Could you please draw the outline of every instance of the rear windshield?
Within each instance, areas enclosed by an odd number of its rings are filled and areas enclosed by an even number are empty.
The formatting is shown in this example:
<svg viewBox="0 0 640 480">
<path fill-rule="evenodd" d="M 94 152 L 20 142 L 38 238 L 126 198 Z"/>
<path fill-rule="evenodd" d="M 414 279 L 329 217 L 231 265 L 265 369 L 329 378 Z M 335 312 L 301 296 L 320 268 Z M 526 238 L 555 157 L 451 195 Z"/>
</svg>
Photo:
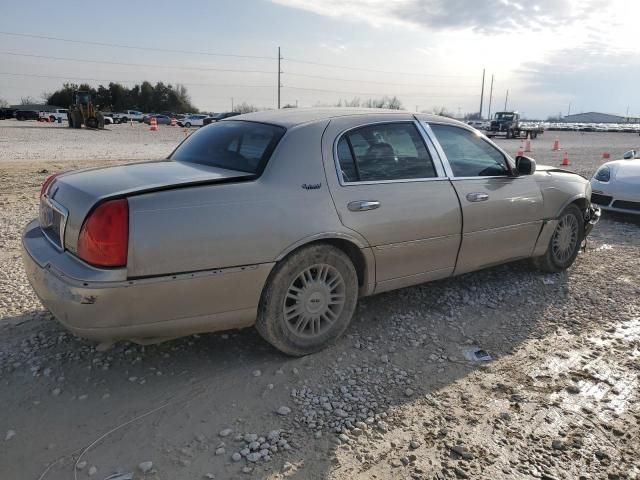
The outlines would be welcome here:
<svg viewBox="0 0 640 480">
<path fill-rule="evenodd" d="M 260 175 L 278 142 L 285 133 L 285 128 L 272 125 L 243 121 L 225 121 L 215 123 L 201 129 L 194 133 L 177 148 L 171 156 L 171 160 L 193 163 L 222 168 L 241 171 Z"/>
</svg>

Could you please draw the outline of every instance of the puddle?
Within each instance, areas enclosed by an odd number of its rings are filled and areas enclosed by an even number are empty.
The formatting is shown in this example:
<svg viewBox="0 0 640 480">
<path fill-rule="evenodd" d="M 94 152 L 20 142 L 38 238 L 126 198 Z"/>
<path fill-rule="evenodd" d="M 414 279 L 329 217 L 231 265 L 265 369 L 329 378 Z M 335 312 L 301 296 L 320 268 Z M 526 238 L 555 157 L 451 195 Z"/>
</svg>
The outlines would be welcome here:
<svg viewBox="0 0 640 480">
<path fill-rule="evenodd" d="M 478 346 L 472 345 L 471 346 L 465 347 L 462 351 L 463 355 L 468 361 L 481 362 L 491 361 L 492 357 L 484 350 Z"/>
</svg>

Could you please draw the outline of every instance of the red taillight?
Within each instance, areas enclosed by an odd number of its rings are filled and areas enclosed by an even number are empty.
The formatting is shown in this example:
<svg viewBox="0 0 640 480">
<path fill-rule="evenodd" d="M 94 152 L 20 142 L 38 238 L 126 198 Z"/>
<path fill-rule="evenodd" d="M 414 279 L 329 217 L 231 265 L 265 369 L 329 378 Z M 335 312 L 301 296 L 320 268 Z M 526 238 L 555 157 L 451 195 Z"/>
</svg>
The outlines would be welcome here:
<svg viewBox="0 0 640 480">
<path fill-rule="evenodd" d="M 48 189 L 55 178 L 61 174 L 62 172 L 48 176 L 47 178 L 46 178 L 42 185 L 40 193 L 40 197 L 47 193 Z"/>
<path fill-rule="evenodd" d="M 91 212 L 83 224 L 78 241 L 78 255 L 86 262 L 96 266 L 107 267 L 118 267 L 125 266 L 127 262 L 128 240 L 128 203 L 126 199 L 105 201 Z"/>
</svg>

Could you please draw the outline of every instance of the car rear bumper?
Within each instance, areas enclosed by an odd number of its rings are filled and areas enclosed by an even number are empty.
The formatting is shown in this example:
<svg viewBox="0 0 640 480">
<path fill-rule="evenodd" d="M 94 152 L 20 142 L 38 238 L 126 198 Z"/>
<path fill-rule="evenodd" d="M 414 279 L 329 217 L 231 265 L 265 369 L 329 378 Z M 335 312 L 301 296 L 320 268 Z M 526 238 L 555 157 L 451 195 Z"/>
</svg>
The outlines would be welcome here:
<svg viewBox="0 0 640 480">
<path fill-rule="evenodd" d="M 78 279 L 78 269 L 74 270 L 75 279 L 60 268 L 69 263 L 70 253 L 57 251 L 42 235 L 38 222 L 34 220 L 26 227 L 22 237 L 24 267 L 28 278 L 37 295 L 59 322 L 76 335 L 98 341 L 113 341 L 125 339 L 146 343 L 198 333 L 218 331 L 250 326 L 255 322 L 260 295 L 273 263 L 122 281 L 96 281 Z M 95 277 L 95 269 L 86 265 L 87 278 Z"/>
</svg>

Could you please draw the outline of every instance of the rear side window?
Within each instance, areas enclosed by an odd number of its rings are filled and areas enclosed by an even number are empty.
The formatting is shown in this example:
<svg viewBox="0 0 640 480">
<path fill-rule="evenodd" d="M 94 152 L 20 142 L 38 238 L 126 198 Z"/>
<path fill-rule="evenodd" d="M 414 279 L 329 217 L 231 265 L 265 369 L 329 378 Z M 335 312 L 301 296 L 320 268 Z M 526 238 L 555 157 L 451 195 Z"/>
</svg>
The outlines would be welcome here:
<svg viewBox="0 0 640 480">
<path fill-rule="evenodd" d="M 177 148 L 171 156 L 171 160 L 193 163 L 257 174 L 261 174 L 277 144 L 286 131 L 283 127 L 253 122 L 239 121 L 225 121 L 212 124 L 201 129 L 194 133 Z"/>
<path fill-rule="evenodd" d="M 378 124 L 360 128 L 349 132 L 342 137 L 337 146 L 337 154 L 342 176 L 345 182 L 397 180 L 428 178 L 436 177 L 436 173 L 432 159 L 421 136 L 413 123 L 406 123 Z"/>
</svg>

